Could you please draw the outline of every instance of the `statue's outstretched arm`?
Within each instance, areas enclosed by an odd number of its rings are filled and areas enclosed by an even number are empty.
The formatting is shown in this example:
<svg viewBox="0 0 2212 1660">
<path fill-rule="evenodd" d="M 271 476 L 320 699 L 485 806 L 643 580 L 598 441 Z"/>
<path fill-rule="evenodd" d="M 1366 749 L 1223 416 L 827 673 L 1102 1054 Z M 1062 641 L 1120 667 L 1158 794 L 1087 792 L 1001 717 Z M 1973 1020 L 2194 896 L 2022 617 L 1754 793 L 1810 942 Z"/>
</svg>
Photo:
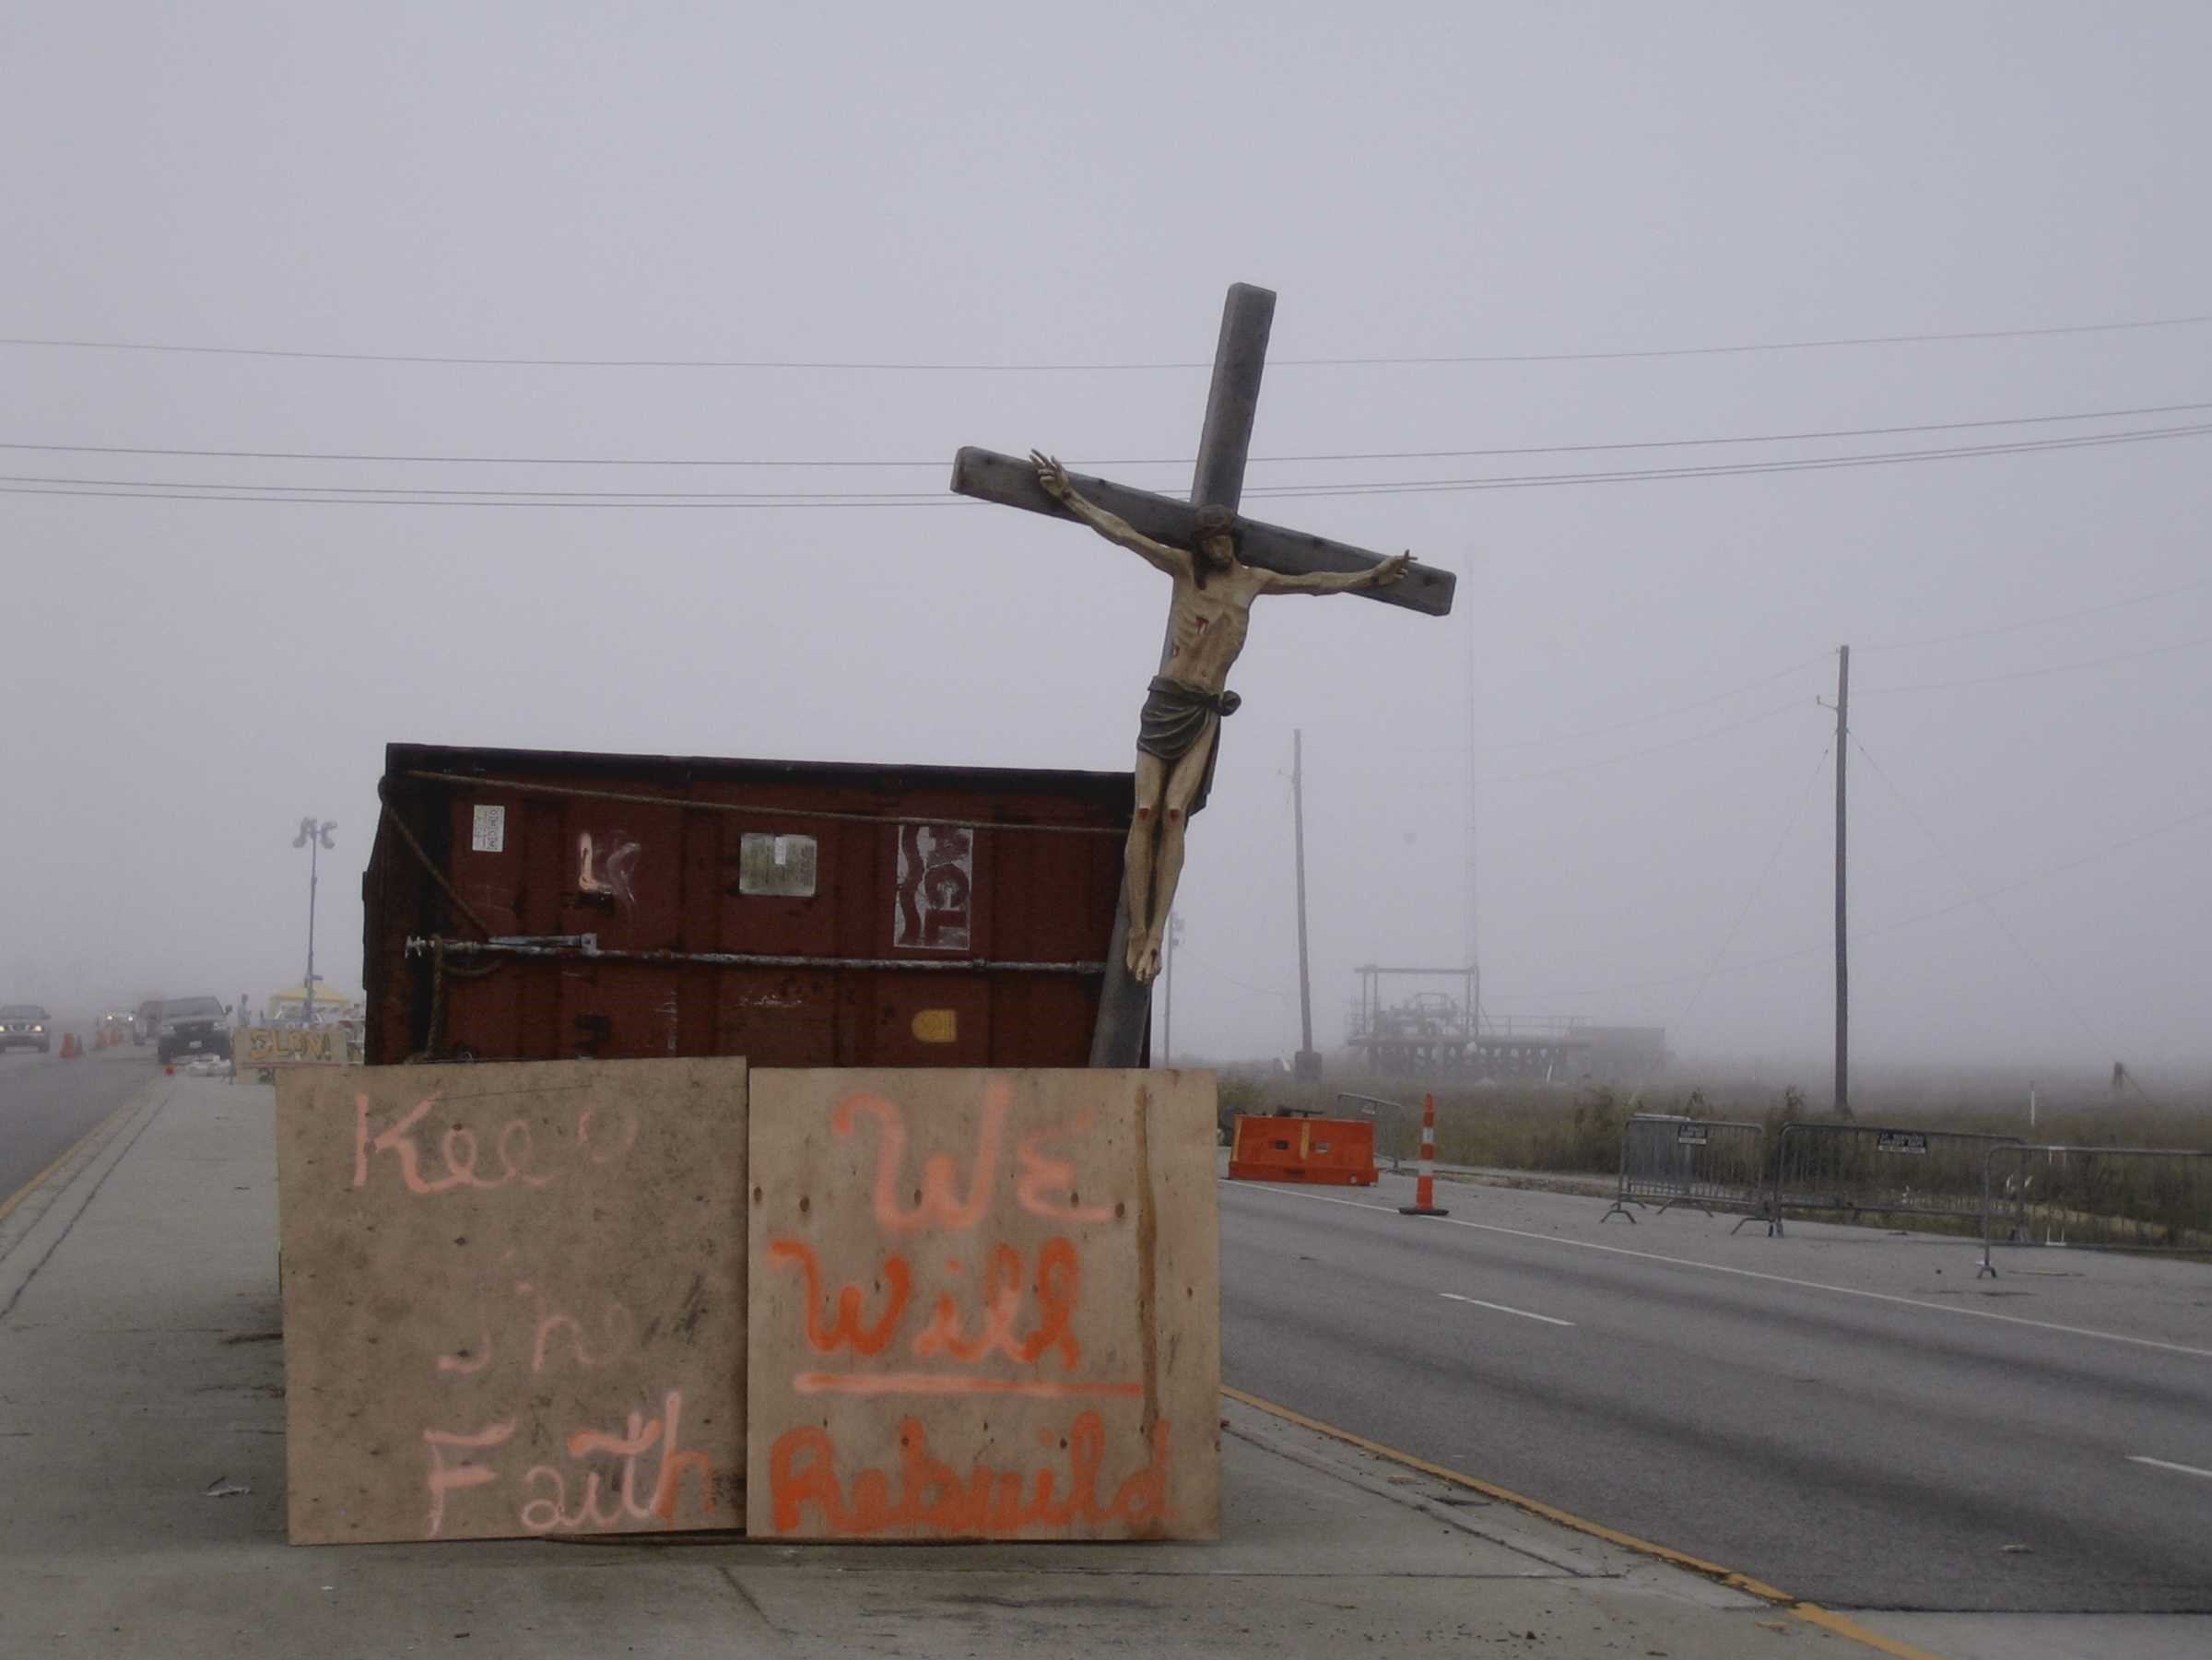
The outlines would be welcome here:
<svg viewBox="0 0 2212 1660">
<path fill-rule="evenodd" d="M 1391 585 L 1402 578 L 1413 557 L 1408 553 L 1391 557 L 1362 571 L 1344 573 L 1333 572 L 1289 574 L 1269 571 L 1265 575 L 1262 592 L 1269 594 L 1291 593 L 1333 594 Z"/>
<path fill-rule="evenodd" d="M 1189 553 L 1147 537 L 1116 515 L 1094 504 L 1075 489 L 1064 466 L 1056 459 L 1032 450 L 1030 457 L 1043 489 L 1075 516 L 1109 540 L 1131 550 L 1171 576 L 1193 577 L 1194 569 Z"/>
</svg>

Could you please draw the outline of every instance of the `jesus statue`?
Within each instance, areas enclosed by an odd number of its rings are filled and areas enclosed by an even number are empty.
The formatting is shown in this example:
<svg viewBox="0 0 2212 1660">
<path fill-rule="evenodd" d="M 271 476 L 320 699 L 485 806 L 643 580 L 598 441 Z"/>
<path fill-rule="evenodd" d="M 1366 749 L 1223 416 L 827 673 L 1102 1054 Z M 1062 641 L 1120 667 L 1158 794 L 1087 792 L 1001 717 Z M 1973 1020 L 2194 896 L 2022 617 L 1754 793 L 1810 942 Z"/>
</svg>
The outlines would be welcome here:
<svg viewBox="0 0 2212 1660">
<path fill-rule="evenodd" d="M 1251 603 L 1261 595 L 1340 593 L 1392 584 L 1402 578 L 1412 556 L 1401 553 L 1357 573 L 1284 574 L 1246 564 L 1236 556 L 1236 516 L 1219 504 L 1199 506 L 1194 547 L 1188 550 L 1152 540 L 1078 493 L 1058 460 L 1033 451 L 1030 457 L 1041 487 L 1072 515 L 1166 573 L 1172 581 L 1167 662 L 1151 682 L 1140 717 L 1135 772 L 1135 809 L 1127 842 L 1125 867 L 1129 913 L 1125 966 L 1135 981 L 1148 984 L 1159 971 L 1163 936 L 1184 859 L 1187 818 L 1205 806 L 1213 774 L 1220 718 L 1234 712 L 1241 700 L 1225 683 L 1247 637 Z"/>
</svg>

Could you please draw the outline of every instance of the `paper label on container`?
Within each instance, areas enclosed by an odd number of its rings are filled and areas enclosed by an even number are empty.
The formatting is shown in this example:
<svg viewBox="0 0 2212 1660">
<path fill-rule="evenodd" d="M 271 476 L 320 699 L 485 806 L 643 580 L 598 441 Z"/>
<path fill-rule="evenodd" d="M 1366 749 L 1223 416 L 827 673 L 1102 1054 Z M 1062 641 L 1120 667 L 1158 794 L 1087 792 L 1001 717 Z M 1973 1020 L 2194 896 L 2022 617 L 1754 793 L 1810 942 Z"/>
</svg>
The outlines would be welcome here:
<svg viewBox="0 0 2212 1660">
<path fill-rule="evenodd" d="M 964 952 L 971 949 L 974 878 L 973 835 L 968 829 L 908 823 L 900 825 L 892 942 L 898 948 Z"/>
<path fill-rule="evenodd" d="M 747 832 L 741 836 L 739 890 L 742 895 L 811 898 L 817 893 L 819 848 L 816 838 L 807 835 Z"/>
<path fill-rule="evenodd" d="M 472 819 L 471 851 L 480 853 L 499 853 L 503 851 L 506 810 L 502 805 L 478 805 L 474 806 Z"/>
</svg>

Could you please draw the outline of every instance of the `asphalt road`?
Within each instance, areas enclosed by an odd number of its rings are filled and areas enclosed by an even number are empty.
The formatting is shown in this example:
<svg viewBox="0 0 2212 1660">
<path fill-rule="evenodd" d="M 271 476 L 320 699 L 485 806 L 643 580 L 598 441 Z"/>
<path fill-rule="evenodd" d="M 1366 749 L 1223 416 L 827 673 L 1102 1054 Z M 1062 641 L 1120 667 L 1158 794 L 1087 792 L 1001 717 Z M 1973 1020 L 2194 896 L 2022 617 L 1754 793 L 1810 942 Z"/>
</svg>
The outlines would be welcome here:
<svg viewBox="0 0 2212 1660">
<path fill-rule="evenodd" d="M 31 1180 L 158 1073 L 152 1047 L 135 1048 L 128 1044 L 68 1061 L 19 1050 L 0 1056 L 0 1206 L 4 1206 Z M 79 1024 L 79 1036 L 90 1030 L 88 1024 Z"/>
<path fill-rule="evenodd" d="M 2018 1611 L 2212 1612 L 2212 1266 L 2014 1253 L 1996 1281 L 1976 1281 L 1972 1249 L 1794 1227 L 1785 1242 L 1685 1211 L 1599 1231 L 1597 1200 L 1440 1185 L 1453 1223 L 1400 1218 L 1412 1183 L 1386 1176 L 1376 1190 L 1220 1185 L 1225 1380 L 1259 1396 L 1836 1607 Z"/>
</svg>

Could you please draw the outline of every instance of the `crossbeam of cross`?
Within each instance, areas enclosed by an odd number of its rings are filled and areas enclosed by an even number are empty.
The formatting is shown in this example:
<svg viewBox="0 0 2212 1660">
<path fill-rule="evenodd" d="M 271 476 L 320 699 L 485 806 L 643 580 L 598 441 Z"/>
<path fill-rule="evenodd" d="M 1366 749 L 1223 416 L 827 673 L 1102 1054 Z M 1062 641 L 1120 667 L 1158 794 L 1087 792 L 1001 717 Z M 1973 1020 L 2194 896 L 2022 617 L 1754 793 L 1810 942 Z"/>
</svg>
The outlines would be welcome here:
<svg viewBox="0 0 2212 1660">
<path fill-rule="evenodd" d="M 1238 559 L 1285 574 L 1360 571 L 1381 562 L 1384 556 L 1300 531 L 1239 515 L 1236 524 Z M 954 491 L 981 500 L 1072 520 L 1075 516 L 1043 491 L 1031 461 L 976 447 L 964 447 L 956 455 L 952 482 Z M 1070 470 L 1070 481 L 1084 497 L 1124 520 L 1142 535 L 1176 546 L 1189 547 L 1194 536 L 1195 509 L 1191 502 Z M 1456 578 L 1451 570 L 1417 562 L 1391 586 L 1359 591 L 1359 597 L 1437 616 L 1450 613 Z"/>
<path fill-rule="evenodd" d="M 1271 290 L 1235 283 L 1226 299 L 1191 494 L 1187 501 L 1082 475 L 1069 476 L 1077 493 L 1154 540 L 1185 549 L 1195 546 L 1197 509 L 1215 505 L 1235 512 L 1240 505 L 1276 296 Z M 1130 910 L 1125 886 L 1111 948 L 1090 1058 L 1092 1066 L 1131 1067 L 1142 1059 L 1150 1009 L 1149 988 L 1128 972 L 1124 961 Z M 1236 559 L 1246 564 L 1287 575 L 1360 572 L 1382 563 L 1383 556 L 1307 533 L 1241 517 L 1236 522 Z M 1063 518 L 1076 517 L 1043 489 L 1031 460 L 967 446 L 955 458 L 951 489 L 979 500 Z M 1358 590 L 1366 598 L 1436 616 L 1449 614 L 1456 583 L 1453 571 L 1416 562 L 1392 585 Z M 1164 669 L 1171 642 L 1161 652 Z"/>
</svg>

